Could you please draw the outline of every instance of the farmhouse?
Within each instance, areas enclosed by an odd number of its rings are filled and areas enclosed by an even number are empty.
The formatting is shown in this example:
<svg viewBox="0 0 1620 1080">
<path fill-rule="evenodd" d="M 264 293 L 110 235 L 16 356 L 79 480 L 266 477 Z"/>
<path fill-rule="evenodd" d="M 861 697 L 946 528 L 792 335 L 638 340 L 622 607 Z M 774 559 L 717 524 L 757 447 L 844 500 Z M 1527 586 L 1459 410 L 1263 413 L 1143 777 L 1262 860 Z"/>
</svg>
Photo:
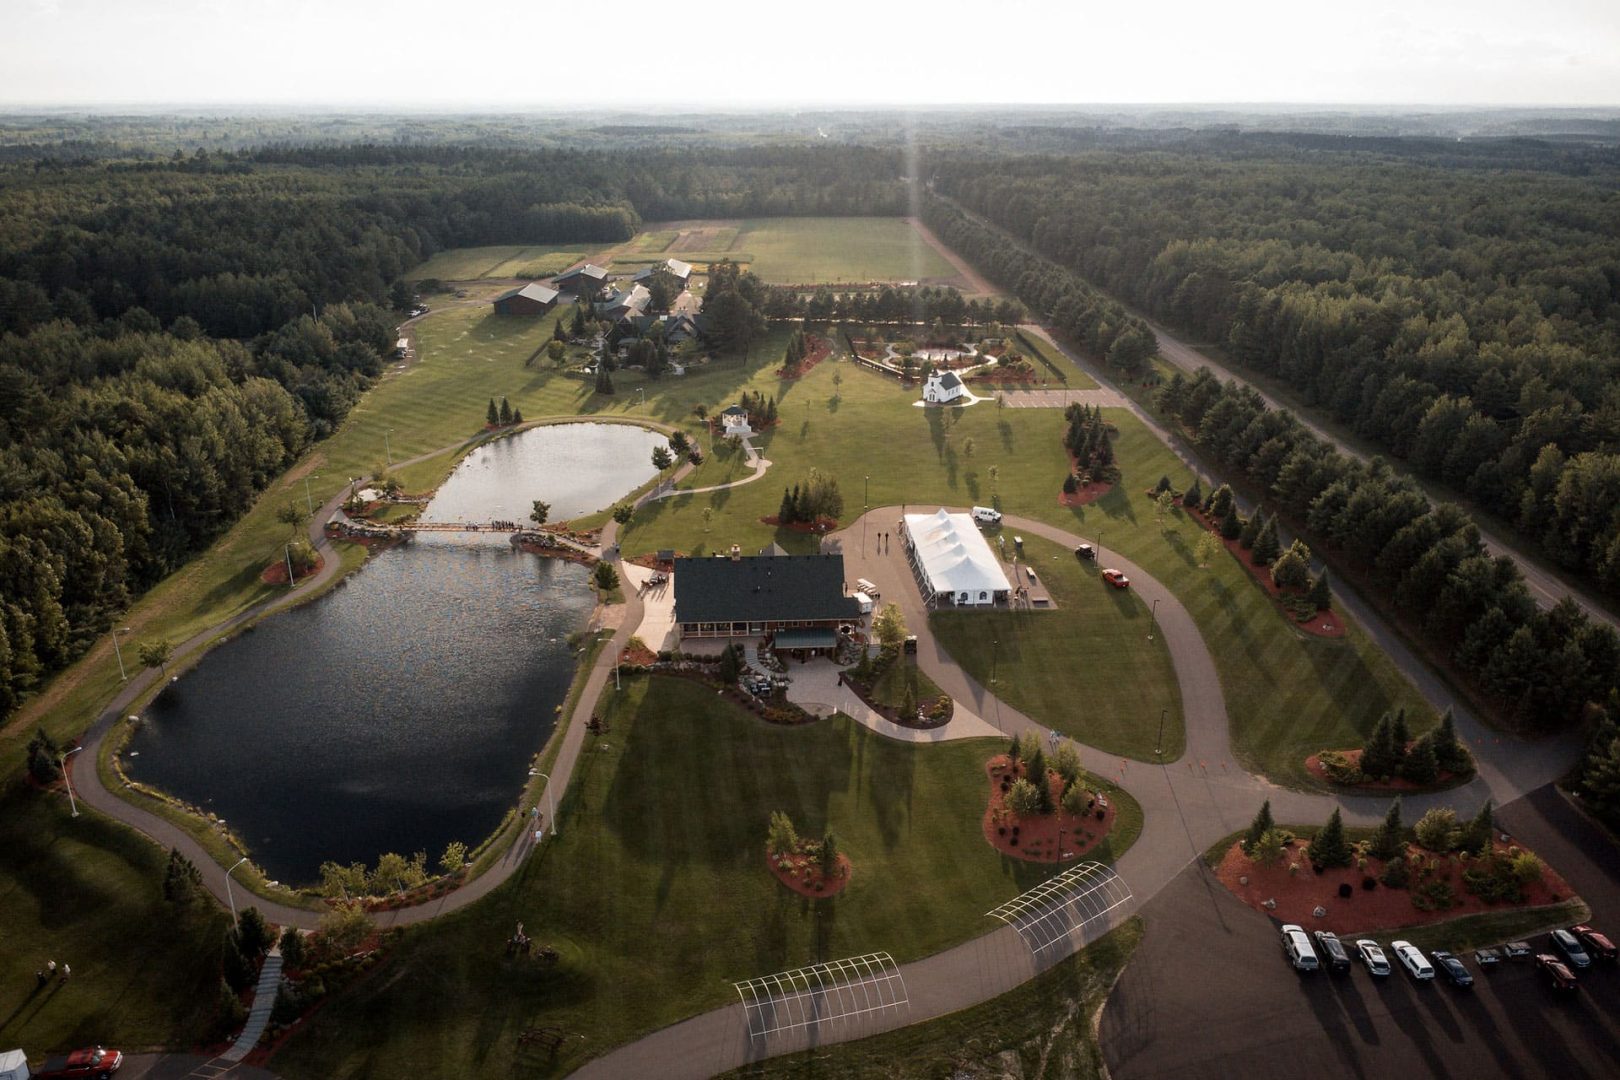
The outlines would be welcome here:
<svg viewBox="0 0 1620 1080">
<path fill-rule="evenodd" d="M 729 557 L 675 558 L 673 572 L 675 620 L 682 639 L 743 637 L 774 634 L 774 648 L 811 650 L 834 649 L 839 625 L 860 620 L 859 603 L 844 590 L 844 562 L 841 554 L 742 556 L 735 545 Z"/>
<path fill-rule="evenodd" d="M 675 292 L 684 291 L 688 286 L 693 269 L 690 264 L 671 258 L 649 266 L 632 276 L 631 282 L 650 285 L 654 279 L 664 279 Z"/>
<path fill-rule="evenodd" d="M 948 372 L 930 374 L 925 382 L 923 390 L 923 401 L 932 404 L 945 404 L 963 397 L 965 393 L 965 388 L 959 376 L 953 372 Z"/>
<path fill-rule="evenodd" d="M 595 311 L 598 316 L 614 323 L 641 318 L 650 302 L 652 296 L 646 287 L 636 284 L 629 290 L 616 290 L 605 299 L 595 304 Z"/>
<path fill-rule="evenodd" d="M 555 278 L 553 283 L 559 290 L 568 292 L 580 299 L 588 299 L 597 297 L 607 282 L 608 271 L 593 264 L 587 263 L 574 268 Z"/>
<path fill-rule="evenodd" d="M 494 313 L 498 315 L 523 316 L 540 316 L 554 307 L 559 297 L 559 291 L 535 281 L 497 296 L 493 302 Z"/>
<path fill-rule="evenodd" d="M 747 411 L 740 405 L 731 405 L 720 414 L 723 428 L 722 434 L 729 438 L 745 438 L 753 434 L 750 424 Z"/>
<path fill-rule="evenodd" d="M 1007 601 L 1011 588 L 1001 563 L 968 514 L 952 514 L 942 508 L 933 514 L 909 514 L 904 516 L 902 530 L 904 547 L 926 603 L 931 607 L 946 606 L 970 607 L 985 606 Z"/>
</svg>

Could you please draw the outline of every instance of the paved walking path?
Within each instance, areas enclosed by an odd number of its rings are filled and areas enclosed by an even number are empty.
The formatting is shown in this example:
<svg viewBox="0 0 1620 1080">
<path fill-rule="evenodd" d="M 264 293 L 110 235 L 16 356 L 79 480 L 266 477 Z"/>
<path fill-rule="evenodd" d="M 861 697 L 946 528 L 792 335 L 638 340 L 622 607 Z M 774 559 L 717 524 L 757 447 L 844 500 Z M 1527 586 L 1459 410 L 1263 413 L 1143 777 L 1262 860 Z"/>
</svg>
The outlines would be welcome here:
<svg viewBox="0 0 1620 1080">
<path fill-rule="evenodd" d="M 674 489 L 673 482 L 669 488 L 660 490 L 653 495 L 651 499 L 663 499 L 700 494 L 739 487 L 762 478 L 773 463 L 761 456 L 748 437 L 742 440 L 748 464 L 755 470 L 749 476 L 727 483 L 690 489 Z"/>
<path fill-rule="evenodd" d="M 839 677 L 841 669 L 828 658 L 816 658 L 804 664 L 792 664 L 790 672 L 792 680 L 787 689 L 787 698 L 815 715 L 828 716 L 835 712 L 842 712 L 874 732 L 897 741 L 911 743 L 932 743 L 969 738 L 1000 736 L 1001 732 L 959 702 L 949 722 L 934 728 L 920 729 L 896 724 L 869 707 L 851 690 L 841 684 Z"/>
</svg>

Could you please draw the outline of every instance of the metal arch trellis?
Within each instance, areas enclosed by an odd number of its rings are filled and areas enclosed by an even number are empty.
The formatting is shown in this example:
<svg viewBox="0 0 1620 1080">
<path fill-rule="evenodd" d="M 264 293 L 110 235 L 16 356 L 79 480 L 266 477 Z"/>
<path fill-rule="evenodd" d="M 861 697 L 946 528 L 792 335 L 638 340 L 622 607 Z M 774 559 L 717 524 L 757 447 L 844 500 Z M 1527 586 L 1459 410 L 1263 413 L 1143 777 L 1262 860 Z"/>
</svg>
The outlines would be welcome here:
<svg viewBox="0 0 1620 1080">
<path fill-rule="evenodd" d="M 775 1033 L 902 1008 L 910 1002 L 899 968 L 887 952 L 879 952 L 846 959 L 832 961 L 734 983 L 746 1013 L 750 1037 L 760 1041 Z"/>
<path fill-rule="evenodd" d="M 1130 902 L 1132 895 L 1124 881 L 1112 868 L 1096 862 L 1085 862 L 1034 887 L 987 913 L 1013 927 L 1033 953 L 1038 954 L 1080 930 L 1083 940 L 1089 940 L 1091 930 L 1115 911 Z"/>
</svg>

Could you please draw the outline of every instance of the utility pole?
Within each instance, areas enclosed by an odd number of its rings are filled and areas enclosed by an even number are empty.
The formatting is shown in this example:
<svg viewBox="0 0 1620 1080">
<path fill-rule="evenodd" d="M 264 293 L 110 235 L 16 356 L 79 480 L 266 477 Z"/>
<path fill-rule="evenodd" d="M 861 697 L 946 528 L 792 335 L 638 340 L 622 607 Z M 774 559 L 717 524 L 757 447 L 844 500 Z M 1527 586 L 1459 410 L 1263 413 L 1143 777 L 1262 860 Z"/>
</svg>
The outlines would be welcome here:
<svg viewBox="0 0 1620 1080">
<path fill-rule="evenodd" d="M 1152 643 L 1154 639 L 1154 633 L 1156 626 L 1156 609 L 1159 598 L 1155 597 L 1152 602 L 1152 607 L 1150 615 L 1150 626 L 1147 638 L 1148 642 Z"/>
<path fill-rule="evenodd" d="M 1167 710 L 1162 708 L 1159 724 L 1155 753 L 1157 757 L 1162 757 L 1162 736 L 1166 713 Z"/>
<path fill-rule="evenodd" d="M 313 508 L 310 487 L 310 480 L 320 478 L 319 474 L 313 477 L 306 475 L 304 479 L 306 490 L 306 503 L 310 517 L 313 518 Z"/>
<path fill-rule="evenodd" d="M 127 673 L 122 661 L 118 638 L 119 633 L 129 633 L 131 628 L 126 627 L 124 628 L 114 628 L 111 634 L 119 667 L 121 681 L 127 681 Z"/>
<path fill-rule="evenodd" d="M 284 546 L 287 567 L 289 579 L 289 588 L 295 587 L 293 568 L 290 556 L 290 543 Z"/>
</svg>

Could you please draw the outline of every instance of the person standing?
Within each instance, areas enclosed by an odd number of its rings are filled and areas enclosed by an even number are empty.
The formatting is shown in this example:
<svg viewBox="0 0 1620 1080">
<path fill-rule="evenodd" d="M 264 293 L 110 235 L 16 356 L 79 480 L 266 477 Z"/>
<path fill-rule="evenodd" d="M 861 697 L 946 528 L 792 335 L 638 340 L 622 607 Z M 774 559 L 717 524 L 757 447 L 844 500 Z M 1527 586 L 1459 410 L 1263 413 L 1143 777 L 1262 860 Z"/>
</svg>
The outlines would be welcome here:
<svg viewBox="0 0 1620 1080">
<path fill-rule="evenodd" d="M 71 968 L 69 964 L 64 963 L 61 968 L 61 977 L 64 984 L 71 976 Z"/>
</svg>

